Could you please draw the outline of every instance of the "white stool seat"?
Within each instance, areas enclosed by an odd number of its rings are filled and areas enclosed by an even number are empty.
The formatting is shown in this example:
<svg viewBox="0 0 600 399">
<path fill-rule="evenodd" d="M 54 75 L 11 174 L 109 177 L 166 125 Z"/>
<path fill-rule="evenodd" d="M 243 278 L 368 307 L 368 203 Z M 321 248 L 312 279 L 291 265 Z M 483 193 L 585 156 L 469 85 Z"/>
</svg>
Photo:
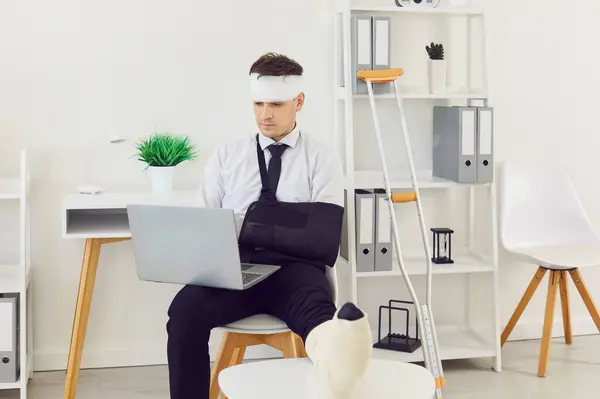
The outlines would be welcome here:
<svg viewBox="0 0 600 399">
<path fill-rule="evenodd" d="M 285 322 L 273 316 L 265 314 L 260 314 L 239 320 L 221 327 L 222 330 L 233 332 L 245 332 L 259 334 L 272 334 L 289 331 L 289 329 Z"/>
<path fill-rule="evenodd" d="M 596 266 L 600 265 L 600 245 L 590 244 L 561 244 L 557 245 L 547 245 L 541 246 L 521 247 L 513 250 L 515 255 L 533 263 L 548 269 L 561 270 L 591 266 Z"/>
<path fill-rule="evenodd" d="M 312 362 L 307 358 L 300 359 L 283 359 L 262 361 L 233 366 L 225 369 L 219 375 L 219 384 L 222 392 L 230 399 L 317 399 L 316 391 L 317 383 Z M 357 386 L 356 399 L 396 399 L 400 398 L 421 399 L 433 399 L 435 392 L 435 382 L 430 372 L 426 369 L 417 365 L 388 360 L 373 359 L 370 364 L 365 374 Z"/>
</svg>

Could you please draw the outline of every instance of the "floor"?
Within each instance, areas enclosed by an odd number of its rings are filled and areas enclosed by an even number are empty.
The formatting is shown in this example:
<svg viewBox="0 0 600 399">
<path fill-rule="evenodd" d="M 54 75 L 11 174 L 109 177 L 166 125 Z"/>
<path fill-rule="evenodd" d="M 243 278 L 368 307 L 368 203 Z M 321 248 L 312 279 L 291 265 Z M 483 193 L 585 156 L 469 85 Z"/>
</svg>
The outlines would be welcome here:
<svg viewBox="0 0 600 399">
<path fill-rule="evenodd" d="M 588 337 L 575 337 L 571 346 L 566 346 L 563 339 L 554 339 L 550 352 L 550 360 L 547 378 L 537 378 L 537 365 L 539 350 L 539 341 L 531 341 L 508 343 L 503 350 L 503 372 L 497 373 L 489 370 L 489 360 L 444 362 L 447 384 L 444 398 L 453 399 L 479 399 L 483 398 L 498 399 L 581 399 L 598 397 L 595 380 L 600 374 L 600 335 Z M 167 370 L 164 366 L 115 369 L 82 370 L 78 386 L 77 399 L 169 399 Z M 35 374 L 30 384 L 30 399 L 63 399 L 64 372 L 41 372 Z M 0 399 L 18 399 L 18 391 L 0 391 Z"/>
</svg>

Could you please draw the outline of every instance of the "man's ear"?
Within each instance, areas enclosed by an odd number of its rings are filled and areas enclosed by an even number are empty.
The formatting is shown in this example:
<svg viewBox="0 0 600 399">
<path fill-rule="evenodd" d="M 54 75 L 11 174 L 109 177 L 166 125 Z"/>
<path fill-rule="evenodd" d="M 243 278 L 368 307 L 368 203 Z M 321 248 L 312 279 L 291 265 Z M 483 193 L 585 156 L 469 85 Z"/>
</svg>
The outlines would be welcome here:
<svg viewBox="0 0 600 399">
<path fill-rule="evenodd" d="M 297 96 L 296 101 L 296 111 L 300 111 L 304 105 L 305 97 L 304 93 L 301 93 Z"/>
</svg>

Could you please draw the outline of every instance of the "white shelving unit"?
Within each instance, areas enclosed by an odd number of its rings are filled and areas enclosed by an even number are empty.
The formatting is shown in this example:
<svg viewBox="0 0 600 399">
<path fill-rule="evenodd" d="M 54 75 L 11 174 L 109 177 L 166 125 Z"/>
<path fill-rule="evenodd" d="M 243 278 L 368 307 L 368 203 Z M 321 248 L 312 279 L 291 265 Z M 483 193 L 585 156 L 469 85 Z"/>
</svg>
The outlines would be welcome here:
<svg viewBox="0 0 600 399">
<path fill-rule="evenodd" d="M 405 73 L 398 81 L 406 115 L 427 227 L 450 227 L 463 236 L 463 241 L 452 238 L 452 257 L 456 263 L 444 265 L 433 264 L 433 299 L 432 310 L 436 320 L 441 359 L 490 358 L 494 370 L 501 371 L 500 332 L 498 308 L 498 261 L 496 196 L 494 184 L 461 184 L 432 176 L 432 132 L 431 125 L 433 105 L 465 105 L 469 101 L 488 100 L 484 10 L 477 7 L 444 5 L 437 8 L 397 8 L 392 0 L 387 1 L 388 5 L 370 5 L 368 0 L 336 0 L 334 19 L 334 125 L 337 150 L 343 161 L 346 182 L 348 259 L 339 258 L 338 264 L 350 270 L 350 299 L 367 309 L 376 340 L 379 308 L 391 299 L 410 300 L 396 259 L 392 271 L 356 272 L 356 230 L 354 190 L 385 188 L 379 159 L 375 132 L 368 95 L 352 93 L 352 53 L 351 18 L 354 14 L 391 16 L 391 68 L 403 68 Z M 402 135 L 393 89 L 388 93 L 375 95 L 393 192 L 412 189 Z M 415 69 L 427 67 L 425 44 L 443 41 L 447 59 L 464 62 L 464 83 L 441 94 L 430 94 L 425 80 L 427 71 Z M 426 264 L 422 241 L 415 238 L 405 245 L 401 240 L 406 269 L 420 298 L 424 296 Z M 397 204 L 396 208 L 401 237 L 419 236 L 415 204 Z M 422 348 L 412 353 L 374 349 L 374 357 L 411 362 L 423 361 Z M 445 304 L 445 295 L 454 295 L 457 291 L 462 295 L 458 309 Z M 478 22 L 481 42 L 478 55 L 471 39 Z M 481 84 L 474 84 L 473 59 L 479 63 Z M 446 208 L 456 197 L 465 199 L 458 202 L 462 215 Z M 433 33 L 426 35 L 411 30 L 426 24 Z M 456 32 L 457 26 L 463 29 L 464 38 L 450 37 L 449 31 Z M 463 53 L 457 51 L 456 39 L 464 45 Z M 447 226 L 447 220 L 460 219 Z M 386 114 L 391 122 L 385 123 Z M 387 328 L 385 319 L 381 327 Z"/>
<path fill-rule="evenodd" d="M 30 185 L 28 155 L 26 150 L 22 150 L 20 157 L 20 170 L 19 177 L 13 178 L 0 178 L 0 207 L 4 202 L 9 208 L 15 200 L 19 211 L 18 224 L 19 230 L 14 234 L 18 234 L 19 248 L 17 258 L 8 262 L 4 259 L 0 259 L 0 294 L 19 294 L 19 325 L 20 369 L 19 378 L 16 382 L 6 383 L 0 383 L 0 391 L 9 389 L 20 390 L 20 399 L 26 399 L 28 380 L 32 377 L 33 369 L 31 293 L 30 232 L 30 201 L 29 197 Z M 12 225 L 9 223 L 0 223 L 5 228 Z"/>
</svg>

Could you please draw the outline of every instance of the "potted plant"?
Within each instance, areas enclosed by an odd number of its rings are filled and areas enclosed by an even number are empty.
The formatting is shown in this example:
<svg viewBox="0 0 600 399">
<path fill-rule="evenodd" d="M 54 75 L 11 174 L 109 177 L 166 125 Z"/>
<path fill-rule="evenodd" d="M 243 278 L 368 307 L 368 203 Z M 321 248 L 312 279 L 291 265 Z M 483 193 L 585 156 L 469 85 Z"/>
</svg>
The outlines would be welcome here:
<svg viewBox="0 0 600 399">
<path fill-rule="evenodd" d="M 445 93 L 446 89 L 446 84 L 447 70 L 446 61 L 444 58 L 444 49 L 443 44 L 436 44 L 432 42 L 431 44 L 426 46 L 426 50 L 429 57 L 428 64 L 428 74 L 429 88 L 431 93 Z"/>
<path fill-rule="evenodd" d="M 194 159 L 196 155 L 195 145 L 191 144 L 188 137 L 179 137 L 167 132 L 159 132 L 141 140 L 136 145 L 138 159 L 147 165 L 145 169 L 149 172 L 153 193 L 167 193 L 173 191 L 173 182 L 177 166 L 182 162 Z"/>
</svg>

